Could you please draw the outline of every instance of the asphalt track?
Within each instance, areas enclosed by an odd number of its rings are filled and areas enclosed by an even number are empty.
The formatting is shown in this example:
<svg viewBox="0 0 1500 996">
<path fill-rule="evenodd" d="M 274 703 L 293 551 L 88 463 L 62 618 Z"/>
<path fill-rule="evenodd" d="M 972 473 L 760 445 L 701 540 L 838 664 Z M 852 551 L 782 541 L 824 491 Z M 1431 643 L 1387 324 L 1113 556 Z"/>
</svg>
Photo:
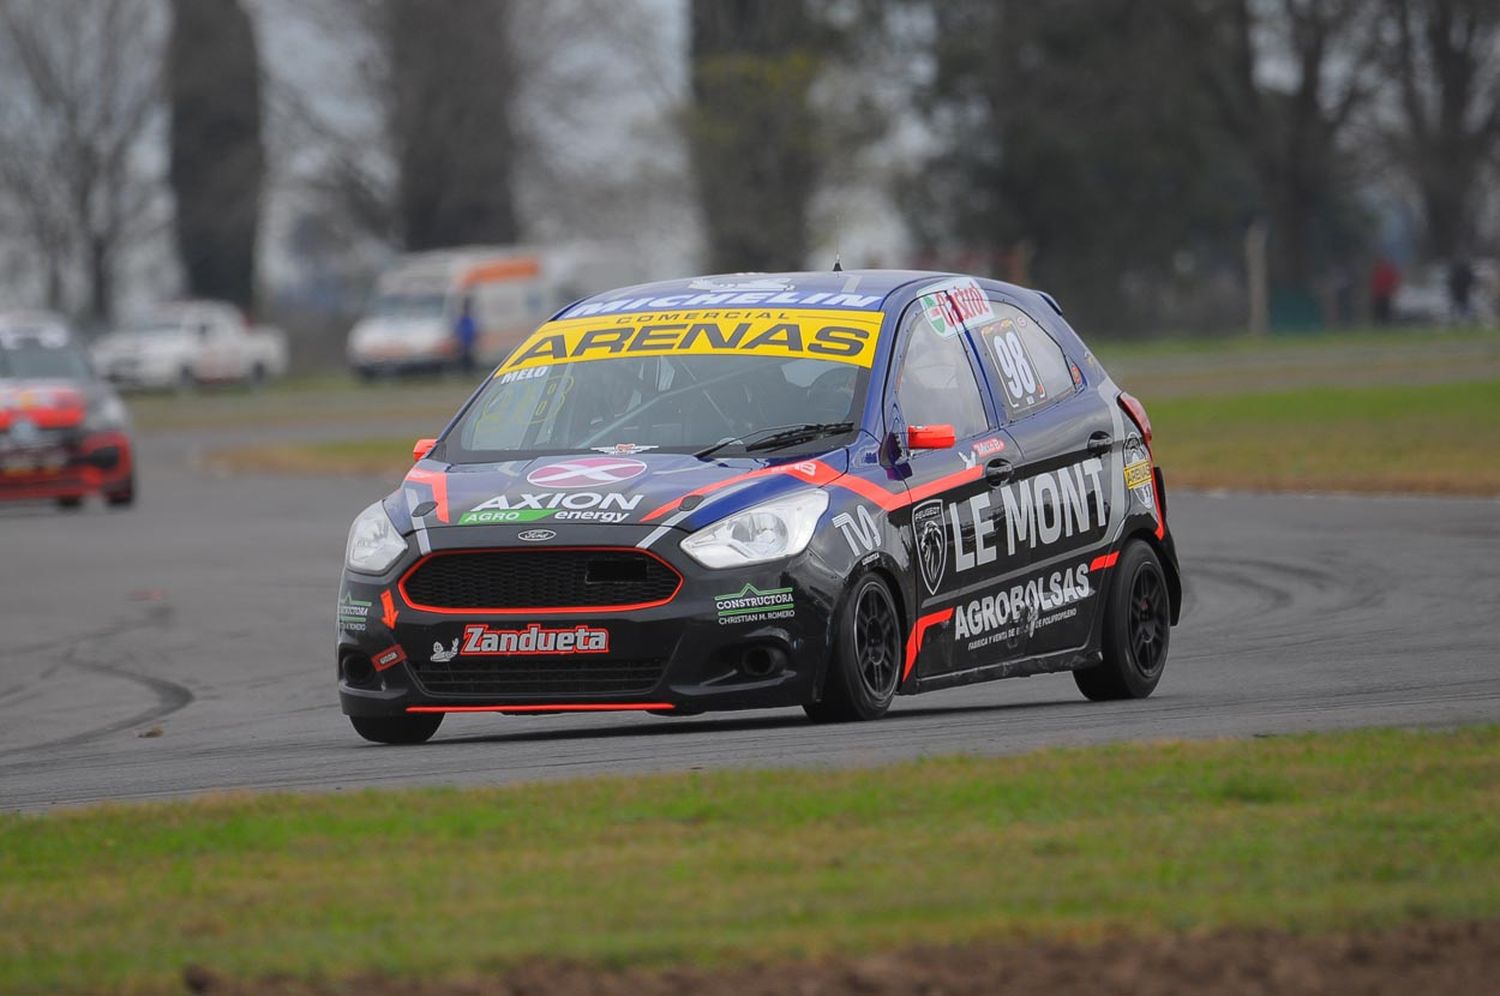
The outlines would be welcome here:
<svg viewBox="0 0 1500 996">
<path fill-rule="evenodd" d="M 1046 745 L 1276 733 L 1369 725 L 1500 723 L 1500 501 L 1451 499 L 1173 494 L 1171 514 L 1190 587 L 1182 625 L 1175 630 L 1167 672 L 1155 696 L 1141 703 L 1087 704 L 1066 675 L 1006 681 L 899 700 L 888 718 L 873 724 L 818 728 L 792 710 L 675 719 L 628 715 L 572 717 L 449 717 L 435 741 L 417 748 L 379 747 L 358 739 L 339 712 L 333 687 L 333 610 L 346 523 L 389 485 L 384 481 L 205 476 L 190 465 L 200 433 L 154 433 L 141 445 L 141 502 L 131 511 L 61 513 L 49 506 L 0 507 L 0 810 L 19 810 L 228 790 L 336 790 L 413 783 L 485 784 L 592 775 L 744 766 L 861 765 L 942 753 L 1011 753 Z"/>
</svg>

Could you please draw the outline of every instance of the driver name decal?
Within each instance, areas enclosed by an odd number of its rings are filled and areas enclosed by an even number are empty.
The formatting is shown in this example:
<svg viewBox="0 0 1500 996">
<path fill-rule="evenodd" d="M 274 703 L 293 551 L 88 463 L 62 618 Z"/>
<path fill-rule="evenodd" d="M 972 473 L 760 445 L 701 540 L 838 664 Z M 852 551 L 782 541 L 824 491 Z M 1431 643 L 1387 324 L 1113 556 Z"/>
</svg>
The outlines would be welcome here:
<svg viewBox="0 0 1500 996">
<path fill-rule="evenodd" d="M 530 336 L 495 373 L 503 379 L 520 370 L 557 364 L 656 355 L 756 355 L 827 360 L 871 367 L 883 313 L 871 311 L 741 309 L 716 311 L 664 312 L 565 319 L 547 323 Z"/>
</svg>

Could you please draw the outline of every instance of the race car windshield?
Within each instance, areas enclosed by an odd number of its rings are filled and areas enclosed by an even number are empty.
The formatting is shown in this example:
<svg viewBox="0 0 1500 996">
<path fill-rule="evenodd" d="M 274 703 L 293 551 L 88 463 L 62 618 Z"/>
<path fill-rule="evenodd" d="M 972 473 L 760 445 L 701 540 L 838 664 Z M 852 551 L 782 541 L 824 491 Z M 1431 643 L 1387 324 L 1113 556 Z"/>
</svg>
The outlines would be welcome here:
<svg viewBox="0 0 1500 996">
<path fill-rule="evenodd" d="M 0 378 L 85 380 L 92 376 L 91 370 L 83 354 L 71 346 L 54 347 L 35 342 L 24 341 L 0 350 Z"/>
<path fill-rule="evenodd" d="M 824 451 L 852 433 L 860 418 L 855 406 L 862 400 L 870 371 L 857 365 L 813 358 L 760 355 L 669 355 L 620 358 L 519 369 L 494 377 L 445 441 L 446 457 L 456 462 L 497 460 L 569 452 L 637 452 L 643 450 L 694 453 L 711 447 L 720 455 L 780 455 Z M 826 431 L 802 433 L 782 447 L 754 449 L 766 429 L 792 425 L 826 427 Z"/>
</svg>

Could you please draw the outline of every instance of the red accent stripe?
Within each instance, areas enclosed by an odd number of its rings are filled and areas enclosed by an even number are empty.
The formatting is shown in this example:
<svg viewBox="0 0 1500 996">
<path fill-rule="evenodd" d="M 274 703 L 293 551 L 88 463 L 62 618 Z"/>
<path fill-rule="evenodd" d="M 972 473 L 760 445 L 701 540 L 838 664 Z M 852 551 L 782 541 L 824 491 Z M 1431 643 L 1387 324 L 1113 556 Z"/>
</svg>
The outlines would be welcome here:
<svg viewBox="0 0 1500 996">
<path fill-rule="evenodd" d="M 954 608 L 950 607 L 918 618 L 908 638 L 902 680 L 905 680 L 913 668 L 927 630 L 932 626 L 950 620 L 954 613 Z"/>
<path fill-rule="evenodd" d="M 406 713 L 477 713 L 500 712 L 526 713 L 537 712 L 586 712 L 672 710 L 676 707 L 671 703 L 583 703 L 549 704 L 483 705 L 448 706 L 407 706 Z"/>
<path fill-rule="evenodd" d="M 906 492 L 894 493 L 867 479 L 853 475 L 845 475 L 834 483 L 876 504 L 887 512 L 895 511 L 910 503 Z"/>
<path fill-rule="evenodd" d="M 780 466 L 761 468 L 724 479 L 695 489 L 654 509 L 642 518 L 641 522 L 649 522 L 672 511 L 689 497 L 703 495 L 741 481 L 761 477 L 782 470 Z"/>
<path fill-rule="evenodd" d="M 1094 558 L 1089 567 L 1090 571 L 1096 571 L 1106 569 L 1115 566 L 1119 557 L 1119 552 L 1117 551 L 1112 553 Z"/>
<path fill-rule="evenodd" d="M 911 504 L 950 488 L 974 481 L 983 475 L 985 469 L 976 465 L 959 472 L 945 476 L 910 489 L 908 498 L 902 504 Z"/>
<path fill-rule="evenodd" d="M 621 552 L 645 555 L 657 560 L 678 577 L 678 585 L 666 598 L 644 603 L 613 605 L 580 606 L 484 608 L 452 608 L 431 606 L 415 602 L 407 591 L 406 584 L 411 575 L 425 563 L 438 557 L 484 553 L 526 553 L 534 551 L 503 548 L 478 550 L 460 549 L 434 551 L 422 557 L 405 572 L 397 583 L 397 589 L 406 605 L 420 611 L 446 615 L 482 616 L 489 615 L 522 615 L 596 613 L 614 613 L 647 609 L 666 604 L 674 599 L 683 586 L 682 576 L 672 564 L 651 550 L 628 547 L 593 547 L 571 546 L 548 548 L 559 552 L 579 550 Z"/>
<path fill-rule="evenodd" d="M 643 517 L 642 522 L 650 522 L 674 510 L 688 497 L 707 494 L 738 482 L 778 473 L 787 473 L 819 486 L 836 486 L 844 488 L 876 504 L 887 512 L 895 511 L 950 488 L 960 486 L 978 479 L 984 472 L 982 467 L 974 466 L 901 492 L 892 492 L 869 480 L 847 473 L 840 475 L 823 461 L 812 460 L 757 469 L 700 487 L 653 510 Z"/>
<path fill-rule="evenodd" d="M 447 487 L 446 476 L 443 472 L 422 469 L 413 467 L 405 477 L 405 482 L 427 484 L 432 489 L 433 501 L 437 504 L 436 512 L 438 520 L 447 524 L 450 520 L 447 496 Z"/>
<path fill-rule="evenodd" d="M 1161 503 L 1161 482 L 1156 479 L 1156 471 L 1153 463 L 1152 469 L 1153 481 L 1153 497 L 1158 519 L 1158 525 L 1155 533 L 1157 540 L 1163 540 L 1165 531 L 1165 518 Z"/>
</svg>

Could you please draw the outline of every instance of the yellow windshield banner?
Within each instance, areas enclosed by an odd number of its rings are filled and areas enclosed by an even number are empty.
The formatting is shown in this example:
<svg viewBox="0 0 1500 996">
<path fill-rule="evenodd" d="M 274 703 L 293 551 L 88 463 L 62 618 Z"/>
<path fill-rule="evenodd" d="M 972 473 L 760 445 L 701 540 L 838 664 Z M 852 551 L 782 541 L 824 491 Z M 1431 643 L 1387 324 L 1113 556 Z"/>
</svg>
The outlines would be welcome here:
<svg viewBox="0 0 1500 996">
<path fill-rule="evenodd" d="M 748 355 L 820 359 L 871 367 L 883 313 L 877 311 L 745 309 L 647 313 L 565 319 L 546 323 L 524 341 L 498 369 L 497 376 L 513 371 L 556 364 L 656 355 Z"/>
</svg>

